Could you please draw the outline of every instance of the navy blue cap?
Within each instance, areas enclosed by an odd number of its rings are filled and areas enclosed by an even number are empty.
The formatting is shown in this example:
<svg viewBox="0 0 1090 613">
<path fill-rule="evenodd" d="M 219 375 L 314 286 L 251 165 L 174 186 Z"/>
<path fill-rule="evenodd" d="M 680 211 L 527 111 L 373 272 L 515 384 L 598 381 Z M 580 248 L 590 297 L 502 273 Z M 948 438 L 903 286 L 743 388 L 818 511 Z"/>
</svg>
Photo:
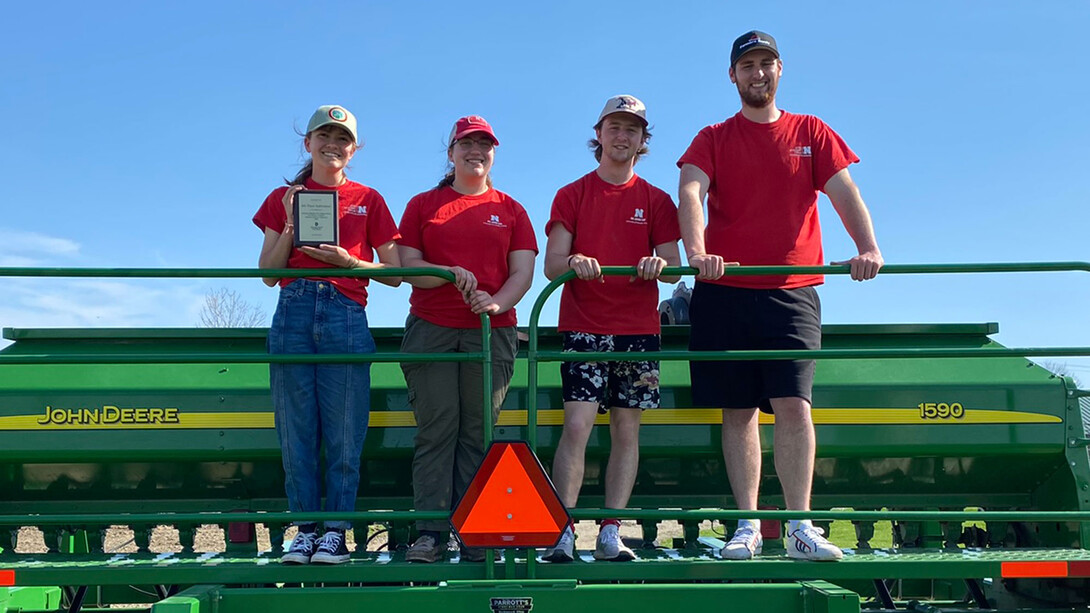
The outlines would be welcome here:
<svg viewBox="0 0 1090 613">
<path fill-rule="evenodd" d="M 766 49 L 772 52 L 776 58 L 780 57 L 775 40 L 771 35 L 757 30 L 752 30 L 742 35 L 735 40 L 732 47 L 731 56 L 731 66 L 733 67 L 742 56 L 751 51 L 761 49 Z"/>
</svg>

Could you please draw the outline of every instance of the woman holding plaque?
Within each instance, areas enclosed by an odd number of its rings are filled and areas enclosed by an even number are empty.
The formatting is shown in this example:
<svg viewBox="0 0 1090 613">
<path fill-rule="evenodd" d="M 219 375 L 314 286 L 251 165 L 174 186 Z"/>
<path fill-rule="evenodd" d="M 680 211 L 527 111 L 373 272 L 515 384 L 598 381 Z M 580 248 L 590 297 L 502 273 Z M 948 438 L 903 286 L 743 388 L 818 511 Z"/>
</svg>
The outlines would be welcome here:
<svg viewBox="0 0 1090 613">
<path fill-rule="evenodd" d="M 371 269 L 401 266 L 395 243 L 400 235 L 384 200 L 377 191 L 348 179 L 344 171 L 358 148 L 357 121 L 349 111 L 339 106 L 322 106 L 310 117 L 303 143 L 311 158 L 290 184 L 272 190 L 252 220 L 265 233 L 258 267 L 272 269 L 311 269 L 305 278 L 264 278 L 268 286 L 280 285 L 279 300 L 268 335 L 269 354 L 362 354 L 376 352 L 365 311 L 368 279 L 364 277 L 322 277 L 321 269 Z M 323 480 L 326 500 L 325 511 L 353 511 L 359 482 L 360 461 L 370 410 L 370 363 L 325 364 L 305 363 L 270 363 L 270 380 L 276 428 L 281 446 L 289 510 L 293 512 L 320 512 Z M 350 557 L 344 541 L 349 521 L 325 522 L 321 535 L 316 523 L 296 522 L 299 531 L 281 560 L 286 563 L 342 563 Z M 398 286 L 399 277 L 377 277 L 383 284 Z M 319 469 L 319 455 L 324 446 L 326 462 L 324 474 Z"/>
<path fill-rule="evenodd" d="M 438 267 L 452 272 L 455 282 L 431 277 L 407 278 L 413 287 L 401 350 L 407 353 L 481 352 L 481 313 L 490 316 L 492 357 L 491 428 L 497 418 L 511 378 L 517 344 L 515 306 L 531 285 L 537 247 L 534 230 L 523 207 L 510 196 L 493 188 L 490 174 L 498 141 L 490 125 L 478 115 L 457 120 L 448 139 L 449 171 L 436 187 L 410 199 L 400 225 L 399 253 L 405 267 Z M 418 510 L 448 510 L 463 495 L 484 454 L 484 408 L 481 364 L 477 362 L 402 363 L 417 427 L 413 465 L 414 506 Z M 417 521 L 418 536 L 405 558 L 416 563 L 441 560 L 447 542 L 443 535 L 446 521 Z M 482 561 L 483 551 L 462 548 L 462 560 Z"/>
</svg>

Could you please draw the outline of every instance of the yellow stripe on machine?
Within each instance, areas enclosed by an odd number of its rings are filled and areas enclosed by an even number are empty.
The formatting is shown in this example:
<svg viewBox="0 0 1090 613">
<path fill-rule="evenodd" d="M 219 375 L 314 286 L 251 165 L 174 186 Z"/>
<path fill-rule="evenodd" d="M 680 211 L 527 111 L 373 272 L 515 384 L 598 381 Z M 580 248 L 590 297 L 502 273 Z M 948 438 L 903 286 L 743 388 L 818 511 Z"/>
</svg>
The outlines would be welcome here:
<svg viewBox="0 0 1090 613">
<path fill-rule="evenodd" d="M 816 425 L 943 425 L 966 424 L 1061 424 L 1063 419 L 1054 415 L 1031 412 L 982 409 L 966 409 L 960 417 L 940 419 L 922 417 L 918 408 L 814 408 L 812 415 Z M 179 409 L 174 423 L 44 423 L 41 414 L 0 417 L 0 431 L 117 430 L 233 429 L 274 429 L 274 414 L 270 412 L 187 412 Z M 677 408 L 646 410 L 641 423 L 651 425 L 715 425 L 721 423 L 721 409 Z M 380 428 L 416 426 L 412 411 L 371 411 L 369 426 Z M 527 410 L 504 410 L 500 415 L 497 426 L 526 426 Z M 538 410 L 538 424 L 544 426 L 559 426 L 563 424 L 563 411 L 559 409 Z M 760 413 L 760 424 L 774 424 L 773 415 Z M 608 415 L 598 415 L 595 423 L 608 424 Z"/>
</svg>

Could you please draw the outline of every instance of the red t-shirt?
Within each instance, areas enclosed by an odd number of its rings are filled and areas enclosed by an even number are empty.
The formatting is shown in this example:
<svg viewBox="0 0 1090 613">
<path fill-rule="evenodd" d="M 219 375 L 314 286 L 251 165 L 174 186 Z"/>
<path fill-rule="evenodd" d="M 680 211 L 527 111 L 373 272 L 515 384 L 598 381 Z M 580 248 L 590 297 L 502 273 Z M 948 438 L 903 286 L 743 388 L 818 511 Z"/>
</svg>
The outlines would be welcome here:
<svg viewBox="0 0 1090 613">
<path fill-rule="evenodd" d="M 339 213 L 339 245 L 347 250 L 350 254 L 363 261 L 374 262 L 373 248 L 400 239 L 396 225 L 382 196 L 372 188 L 350 181 L 334 188 L 320 184 L 309 177 L 304 184 L 307 189 L 324 190 L 336 189 L 338 193 Z M 282 234 L 286 221 L 286 212 L 281 200 L 289 187 L 282 185 L 269 194 L 253 218 L 253 223 L 263 232 L 268 228 Z M 324 279 L 332 284 L 347 297 L 366 307 L 368 278 L 340 278 L 306 277 L 312 279 Z M 303 268 L 312 269 L 337 267 L 312 258 L 293 246 L 288 259 L 286 268 Z M 283 288 L 295 278 L 283 278 L 278 282 Z"/>
<path fill-rule="evenodd" d="M 545 235 L 558 223 L 573 235 L 572 252 L 596 258 L 602 266 L 635 266 L 642 257 L 653 255 L 655 245 L 677 241 L 680 237 L 676 207 L 666 193 L 636 175 L 624 185 L 613 185 L 600 178 L 596 172 L 592 172 L 557 191 Z M 561 299 L 558 330 L 601 334 L 660 334 L 660 325 L 657 307 L 659 293 L 657 281 L 632 280 L 626 276 L 606 276 L 604 284 L 598 280 L 585 281 L 576 279 L 565 284 Z"/>
<path fill-rule="evenodd" d="M 407 205 L 400 224 L 401 244 L 421 251 L 424 260 L 432 264 L 465 268 L 476 276 L 479 289 L 495 294 L 509 278 L 508 256 L 512 251 L 525 250 L 537 251 L 536 238 L 527 214 L 521 204 L 503 192 L 493 189 L 477 196 L 463 195 L 449 187 L 426 191 L 412 198 Z M 456 328 L 480 328 L 480 317 L 472 312 L 455 286 L 448 283 L 436 288 L 426 289 L 414 287 L 410 297 L 410 313 L 437 325 Z M 514 308 L 491 318 L 491 327 L 510 327 L 516 325 L 516 314 Z"/>
<path fill-rule="evenodd" d="M 818 192 L 833 175 L 859 159 L 836 133 L 818 118 L 784 112 L 776 122 L 766 124 L 749 121 L 740 112 L 724 122 L 701 129 L 677 165 L 694 164 L 710 177 L 705 247 L 707 252 L 744 265 L 822 265 L 823 256 L 817 206 Z M 822 284 L 824 275 L 791 275 L 787 276 L 725 276 L 712 283 L 739 287 L 764 289 L 801 287 Z"/>
</svg>

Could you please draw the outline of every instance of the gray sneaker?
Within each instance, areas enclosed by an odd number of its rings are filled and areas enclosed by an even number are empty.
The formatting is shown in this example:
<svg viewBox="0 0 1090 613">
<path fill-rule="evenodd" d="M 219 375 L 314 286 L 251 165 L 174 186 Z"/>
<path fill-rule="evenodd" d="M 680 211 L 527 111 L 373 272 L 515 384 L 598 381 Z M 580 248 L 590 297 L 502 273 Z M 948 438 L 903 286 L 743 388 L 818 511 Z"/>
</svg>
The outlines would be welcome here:
<svg viewBox="0 0 1090 613">
<path fill-rule="evenodd" d="M 437 538 L 430 534 L 422 534 L 413 543 L 409 548 L 405 556 L 406 561 L 413 562 L 431 563 L 442 559 L 443 555 L 444 549 L 439 543 Z"/>
<path fill-rule="evenodd" d="M 555 547 L 547 549 L 542 556 L 543 560 L 555 563 L 562 563 L 574 561 L 574 548 L 575 536 L 571 526 L 567 526 L 561 536 L 560 539 Z"/>
<path fill-rule="evenodd" d="M 615 561 L 630 561 L 636 558 L 634 553 L 631 549 L 624 545 L 619 534 L 617 525 L 610 524 L 601 528 L 597 539 L 596 546 L 593 556 L 596 560 Z"/>
</svg>

